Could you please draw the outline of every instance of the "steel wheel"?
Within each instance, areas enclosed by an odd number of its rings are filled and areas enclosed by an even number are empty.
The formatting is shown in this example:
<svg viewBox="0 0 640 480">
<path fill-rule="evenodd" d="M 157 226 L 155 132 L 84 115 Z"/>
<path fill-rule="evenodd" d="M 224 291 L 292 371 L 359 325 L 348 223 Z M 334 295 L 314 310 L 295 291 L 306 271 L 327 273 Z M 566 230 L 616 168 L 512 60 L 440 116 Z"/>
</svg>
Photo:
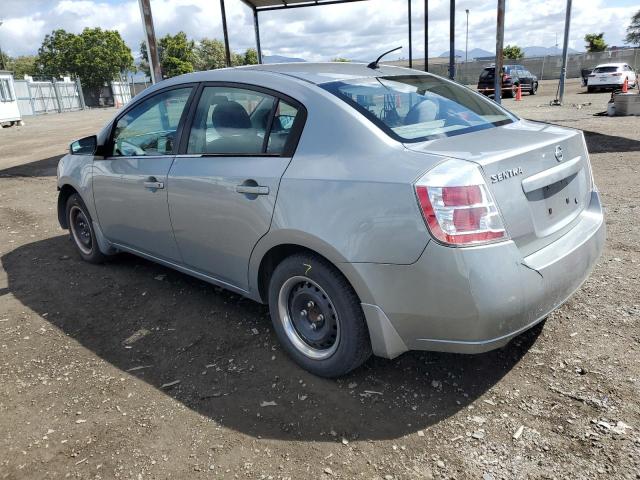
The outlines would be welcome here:
<svg viewBox="0 0 640 480">
<path fill-rule="evenodd" d="M 298 351 L 307 357 L 316 360 L 323 360 L 332 356 L 337 350 L 340 340 L 340 320 L 332 301 L 322 287 L 308 277 L 300 276 L 294 276 L 285 281 L 278 294 L 278 312 L 286 335 L 289 340 Z"/>
<path fill-rule="evenodd" d="M 90 223 L 82 209 L 78 205 L 73 205 L 69 211 L 69 225 L 75 242 L 78 248 L 86 255 L 91 255 L 93 248 L 92 236 Z"/>
</svg>

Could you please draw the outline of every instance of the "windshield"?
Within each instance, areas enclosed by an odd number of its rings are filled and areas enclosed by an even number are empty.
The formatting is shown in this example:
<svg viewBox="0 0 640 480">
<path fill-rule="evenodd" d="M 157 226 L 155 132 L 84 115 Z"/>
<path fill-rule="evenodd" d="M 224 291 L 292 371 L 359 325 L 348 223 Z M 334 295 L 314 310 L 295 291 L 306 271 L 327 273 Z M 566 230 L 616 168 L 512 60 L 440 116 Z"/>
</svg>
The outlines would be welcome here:
<svg viewBox="0 0 640 480">
<path fill-rule="evenodd" d="M 319 85 L 334 94 L 359 111 L 388 134 L 399 141 L 408 142 L 422 141 L 440 137 L 456 135 L 487 128 L 491 128 L 513 122 L 515 118 L 496 104 L 469 89 L 431 75 L 413 75 L 407 76 L 380 77 L 338 81 Z"/>
</svg>

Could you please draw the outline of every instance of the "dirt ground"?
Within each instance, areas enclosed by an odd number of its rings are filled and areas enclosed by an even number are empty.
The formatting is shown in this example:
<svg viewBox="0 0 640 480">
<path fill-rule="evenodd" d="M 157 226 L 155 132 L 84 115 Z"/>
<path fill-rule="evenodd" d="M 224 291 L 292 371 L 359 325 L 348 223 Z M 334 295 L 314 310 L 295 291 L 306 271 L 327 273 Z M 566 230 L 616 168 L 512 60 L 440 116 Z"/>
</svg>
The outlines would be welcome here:
<svg viewBox="0 0 640 480">
<path fill-rule="evenodd" d="M 609 94 L 586 94 L 571 81 L 565 107 L 549 107 L 556 85 L 546 82 L 537 96 L 504 103 L 522 116 L 585 130 L 595 176 L 607 211 L 608 241 L 603 255 L 587 283 L 543 325 L 523 335 L 501 350 L 477 356 L 411 352 L 391 361 L 374 358 L 344 379 L 325 380 L 309 375 L 293 364 L 279 347 L 269 321 L 267 308 L 202 282 L 129 255 L 120 255 L 101 267 L 82 262 L 56 219 L 55 165 L 71 140 L 97 131 L 115 111 L 101 110 L 26 118 L 26 126 L 0 129 L 0 479 L 95 478 L 404 479 L 456 478 L 483 479 L 543 478 L 548 479 L 640 478 L 640 119 L 593 116 L 605 110 Z"/>
</svg>

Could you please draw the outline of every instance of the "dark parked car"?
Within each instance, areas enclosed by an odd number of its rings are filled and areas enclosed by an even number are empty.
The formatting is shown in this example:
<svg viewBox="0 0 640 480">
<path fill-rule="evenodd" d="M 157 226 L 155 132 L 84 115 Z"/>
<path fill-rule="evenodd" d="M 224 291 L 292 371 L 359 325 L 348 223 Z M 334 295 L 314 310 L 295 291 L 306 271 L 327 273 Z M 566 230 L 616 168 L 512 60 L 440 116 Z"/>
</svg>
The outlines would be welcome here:
<svg viewBox="0 0 640 480">
<path fill-rule="evenodd" d="M 519 79 L 517 75 L 517 70 L 512 66 L 507 65 L 503 66 L 502 89 L 502 97 L 509 98 L 514 97 L 519 83 Z M 495 67 L 491 66 L 484 69 L 480 75 L 477 88 L 479 92 L 488 95 L 495 94 L 494 89 Z"/>
<path fill-rule="evenodd" d="M 533 74 L 529 71 L 525 69 L 519 69 L 515 71 L 519 81 L 519 85 L 521 86 L 522 92 L 527 92 L 531 95 L 535 95 L 537 91 L 538 87 L 538 78 Z"/>
</svg>

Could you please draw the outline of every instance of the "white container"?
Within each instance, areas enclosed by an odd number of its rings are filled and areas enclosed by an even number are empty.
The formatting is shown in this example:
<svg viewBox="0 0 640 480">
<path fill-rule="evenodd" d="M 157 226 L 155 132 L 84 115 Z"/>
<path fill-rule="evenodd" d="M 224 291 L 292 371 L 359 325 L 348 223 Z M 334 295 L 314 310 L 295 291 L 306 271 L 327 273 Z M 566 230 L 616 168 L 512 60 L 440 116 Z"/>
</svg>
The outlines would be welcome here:
<svg viewBox="0 0 640 480">
<path fill-rule="evenodd" d="M 19 122 L 21 118 L 14 86 L 13 76 L 10 72 L 4 71 L 0 71 L 0 124 L 13 124 Z"/>
<path fill-rule="evenodd" d="M 632 115 L 640 115 L 640 95 L 636 93 L 628 93 L 624 94 L 623 93 L 614 95 L 615 111 L 615 115 L 623 116 Z"/>
</svg>

